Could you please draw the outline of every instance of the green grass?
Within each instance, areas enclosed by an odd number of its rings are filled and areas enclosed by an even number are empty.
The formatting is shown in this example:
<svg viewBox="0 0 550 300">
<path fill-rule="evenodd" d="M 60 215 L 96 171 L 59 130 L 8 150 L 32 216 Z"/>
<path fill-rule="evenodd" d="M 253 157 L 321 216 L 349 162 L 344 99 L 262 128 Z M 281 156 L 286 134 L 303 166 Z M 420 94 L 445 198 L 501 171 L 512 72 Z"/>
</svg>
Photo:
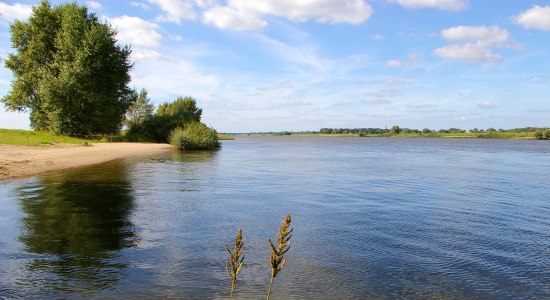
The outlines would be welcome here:
<svg viewBox="0 0 550 300">
<path fill-rule="evenodd" d="M 35 146 L 45 146 L 59 144 L 78 144 L 87 145 L 92 142 L 101 142 L 98 140 L 83 139 L 60 135 L 55 134 L 48 132 L 34 131 L 5 129 L 0 129 L 0 144 L 18 145 Z"/>
</svg>

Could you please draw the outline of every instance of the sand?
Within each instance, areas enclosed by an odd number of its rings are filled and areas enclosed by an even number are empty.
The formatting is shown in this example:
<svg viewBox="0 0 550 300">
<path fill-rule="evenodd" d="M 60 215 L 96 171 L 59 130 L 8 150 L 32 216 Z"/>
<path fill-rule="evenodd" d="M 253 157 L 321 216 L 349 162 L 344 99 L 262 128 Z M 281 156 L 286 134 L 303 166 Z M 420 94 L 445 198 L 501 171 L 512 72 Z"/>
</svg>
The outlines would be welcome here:
<svg viewBox="0 0 550 300">
<path fill-rule="evenodd" d="M 88 147 L 80 145 L 59 145 L 44 147 L 36 147 L 5 145 L 0 145 L 0 180 L 28 177 L 48 172 L 71 168 L 96 164 L 118 159 L 136 156 L 144 156 L 158 154 L 172 151 L 174 148 L 167 144 L 124 143 L 98 143 Z"/>
</svg>

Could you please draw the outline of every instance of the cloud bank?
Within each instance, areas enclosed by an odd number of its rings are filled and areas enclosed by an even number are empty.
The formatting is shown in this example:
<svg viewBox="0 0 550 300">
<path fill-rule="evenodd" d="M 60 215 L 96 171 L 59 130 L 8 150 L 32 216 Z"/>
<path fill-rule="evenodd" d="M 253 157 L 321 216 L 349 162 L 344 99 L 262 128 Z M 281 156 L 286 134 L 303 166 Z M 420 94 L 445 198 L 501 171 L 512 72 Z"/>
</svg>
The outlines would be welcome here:
<svg viewBox="0 0 550 300">
<path fill-rule="evenodd" d="M 205 10 L 203 17 L 204 22 L 215 26 L 221 29 L 240 30 L 257 30 L 265 27 L 269 24 L 263 17 L 272 16 L 283 17 L 296 22 L 304 22 L 310 20 L 314 20 L 321 23 L 345 23 L 356 24 L 361 23 L 368 19 L 372 13 L 372 9 L 370 5 L 362 0 L 314 0 L 306 1 L 284 0 L 273 1 L 261 0 L 230 0 L 224 5 L 217 4 Z"/>
<path fill-rule="evenodd" d="M 470 26 L 456 26 L 441 31 L 441 36 L 453 44 L 435 49 L 434 54 L 440 57 L 449 59 L 467 62 L 472 62 L 489 63 L 501 61 L 503 58 L 499 55 L 493 52 L 494 48 L 507 48 L 516 49 L 522 46 L 514 42 L 507 30 L 494 26 L 487 27 L 483 26 L 476 27 Z"/>
<path fill-rule="evenodd" d="M 550 31 L 550 4 L 543 7 L 537 5 L 530 9 L 513 18 L 514 23 L 522 26 L 528 29 L 537 29 L 546 31 Z"/>
</svg>

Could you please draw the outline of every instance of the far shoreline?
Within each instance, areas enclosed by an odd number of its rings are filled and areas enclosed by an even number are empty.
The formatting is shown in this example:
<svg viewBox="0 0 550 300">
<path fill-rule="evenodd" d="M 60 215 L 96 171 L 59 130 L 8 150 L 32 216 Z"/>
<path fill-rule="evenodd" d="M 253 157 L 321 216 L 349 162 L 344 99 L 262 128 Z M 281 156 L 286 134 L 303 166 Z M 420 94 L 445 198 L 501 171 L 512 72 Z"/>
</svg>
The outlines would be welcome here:
<svg viewBox="0 0 550 300">
<path fill-rule="evenodd" d="M 361 138 L 423 138 L 446 139 L 493 139 L 516 140 L 539 140 L 534 137 L 524 134 L 472 134 L 468 133 L 460 135 L 454 134 L 381 134 L 367 134 L 363 135 L 354 133 L 348 134 L 332 134 L 298 133 L 285 134 L 271 133 L 232 133 L 228 134 L 236 137 L 241 136 L 284 136 L 307 137 L 326 137 L 330 138 L 332 137 Z"/>
</svg>

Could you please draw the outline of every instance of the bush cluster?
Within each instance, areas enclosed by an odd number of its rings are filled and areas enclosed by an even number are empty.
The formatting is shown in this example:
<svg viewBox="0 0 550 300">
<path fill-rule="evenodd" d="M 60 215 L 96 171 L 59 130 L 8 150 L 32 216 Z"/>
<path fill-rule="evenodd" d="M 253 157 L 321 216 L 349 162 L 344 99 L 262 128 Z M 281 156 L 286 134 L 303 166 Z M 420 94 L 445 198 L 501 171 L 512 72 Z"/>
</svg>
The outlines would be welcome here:
<svg viewBox="0 0 550 300">
<path fill-rule="evenodd" d="M 221 148 L 217 136 L 217 131 L 199 122 L 192 122 L 182 127 L 178 127 L 172 131 L 169 137 L 169 142 L 180 149 L 185 150 L 213 150 Z"/>
<path fill-rule="evenodd" d="M 187 123 L 194 122 L 200 122 L 201 119 L 202 109 L 198 108 L 195 99 L 191 97 L 180 98 L 171 103 L 167 102 L 160 105 L 154 115 L 152 109 L 145 113 L 135 122 L 131 122 L 126 134 L 127 141 L 137 142 L 151 142 L 164 143 L 169 142 L 169 136 L 172 131 L 179 127 L 185 127 Z M 147 92 L 143 89 L 137 97 L 136 104 L 138 104 L 139 98 L 144 98 L 141 105 L 148 106 Z M 141 110 L 138 106 L 137 110 Z"/>
</svg>

